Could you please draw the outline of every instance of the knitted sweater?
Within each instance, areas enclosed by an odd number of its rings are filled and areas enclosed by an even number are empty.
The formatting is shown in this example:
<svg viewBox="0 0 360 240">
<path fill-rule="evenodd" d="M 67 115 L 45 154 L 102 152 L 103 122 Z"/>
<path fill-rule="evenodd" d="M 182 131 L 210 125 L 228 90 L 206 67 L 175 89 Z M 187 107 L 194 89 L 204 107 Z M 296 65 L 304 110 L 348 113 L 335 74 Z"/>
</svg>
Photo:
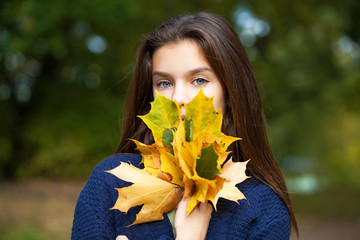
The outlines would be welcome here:
<svg viewBox="0 0 360 240">
<path fill-rule="evenodd" d="M 113 175 L 103 171 L 112 169 L 119 166 L 120 162 L 128 162 L 135 166 L 143 167 L 141 163 L 142 155 L 128 154 L 123 155 L 113 156 L 106 159 L 96 166 L 84 188 L 81 192 L 75 209 L 72 233 L 72 239 L 76 240 L 85 239 L 98 240 L 109 239 L 114 240 L 119 235 L 123 235 L 127 236 L 129 240 L 138 239 L 161 240 L 170 239 L 174 239 L 172 230 L 172 226 L 166 214 L 164 214 L 164 219 L 159 221 L 135 225 L 128 227 L 135 219 L 137 211 L 140 211 L 140 206 L 130 209 L 127 214 L 123 213 L 118 210 L 110 210 L 114 205 L 117 199 L 118 195 L 116 188 L 119 188 L 131 185 L 132 184 L 119 179 Z M 247 199 L 239 201 L 239 204 L 235 202 L 220 198 L 217 205 L 217 211 L 213 211 L 209 225 L 206 239 L 217 239 L 221 240 L 228 239 L 240 239 L 253 240 L 257 239 L 278 240 L 289 239 L 290 233 L 290 219 L 289 214 L 281 198 L 269 187 L 253 178 L 249 178 L 242 183 L 238 184 L 238 188 L 242 191 Z"/>
</svg>

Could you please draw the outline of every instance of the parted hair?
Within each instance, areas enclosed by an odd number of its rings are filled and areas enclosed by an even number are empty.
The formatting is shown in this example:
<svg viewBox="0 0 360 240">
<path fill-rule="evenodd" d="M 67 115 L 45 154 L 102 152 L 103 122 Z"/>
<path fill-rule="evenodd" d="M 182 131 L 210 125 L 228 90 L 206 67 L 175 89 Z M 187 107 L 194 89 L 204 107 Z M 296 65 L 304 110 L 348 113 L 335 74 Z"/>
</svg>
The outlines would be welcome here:
<svg viewBox="0 0 360 240">
<path fill-rule="evenodd" d="M 216 14 L 205 12 L 201 12 L 194 15 L 180 15 L 165 22 L 154 31 L 147 35 L 138 49 L 133 70 L 133 74 L 128 93 L 123 122 L 123 129 L 121 139 L 115 153 L 136 153 L 136 145 L 129 139 L 135 139 L 149 145 L 154 141 L 151 132 L 138 116 L 147 114 L 150 110 L 150 103 L 153 99 L 152 82 L 152 57 L 155 51 L 166 44 L 178 42 L 184 40 L 191 40 L 198 44 L 208 62 L 223 86 L 225 93 L 226 108 L 224 112 L 222 130 L 225 134 L 243 138 L 235 142 L 229 147 L 234 161 L 243 161 L 251 159 L 247 166 L 248 174 L 258 179 L 271 187 L 281 197 L 289 212 L 293 229 L 298 232 L 296 220 L 292 208 L 290 198 L 282 173 L 269 145 L 266 130 L 266 122 L 262 107 L 261 99 L 252 65 L 238 36 L 231 25 L 223 18 Z"/>
</svg>

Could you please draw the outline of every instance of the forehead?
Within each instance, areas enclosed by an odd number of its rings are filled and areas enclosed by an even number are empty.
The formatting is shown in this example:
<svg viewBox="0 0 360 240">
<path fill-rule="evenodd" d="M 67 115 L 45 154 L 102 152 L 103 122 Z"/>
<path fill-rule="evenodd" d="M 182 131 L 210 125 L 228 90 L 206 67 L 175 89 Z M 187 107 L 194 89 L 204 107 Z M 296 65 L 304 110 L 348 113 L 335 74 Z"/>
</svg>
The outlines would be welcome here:
<svg viewBox="0 0 360 240">
<path fill-rule="evenodd" d="M 153 71 L 163 71 L 163 70 L 176 68 L 181 69 L 188 69 L 202 67 L 206 67 L 211 68 L 202 50 L 195 41 L 186 39 L 178 42 L 170 43 L 166 44 L 159 48 L 154 52 L 152 60 L 153 64 Z"/>
</svg>

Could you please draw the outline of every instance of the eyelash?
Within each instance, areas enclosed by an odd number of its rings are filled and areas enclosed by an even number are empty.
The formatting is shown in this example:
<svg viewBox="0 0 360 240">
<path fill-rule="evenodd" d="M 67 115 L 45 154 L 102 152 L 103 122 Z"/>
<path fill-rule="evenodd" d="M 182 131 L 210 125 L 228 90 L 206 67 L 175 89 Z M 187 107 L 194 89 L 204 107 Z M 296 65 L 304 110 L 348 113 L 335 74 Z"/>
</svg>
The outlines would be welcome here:
<svg viewBox="0 0 360 240">
<path fill-rule="evenodd" d="M 163 88 L 167 88 L 168 87 L 163 87 L 162 84 L 166 83 L 170 85 L 171 85 L 171 82 L 166 80 L 162 80 L 158 82 L 157 82 L 156 86 L 161 89 Z"/>
<path fill-rule="evenodd" d="M 198 86 L 206 85 L 209 81 L 205 78 L 203 77 L 196 77 L 193 81 L 193 83 L 196 83 L 196 81 L 200 80 L 204 81 L 203 84 L 195 84 Z"/>
<path fill-rule="evenodd" d="M 192 81 L 192 85 L 193 84 L 197 86 L 201 86 L 205 85 L 209 82 L 206 78 L 202 77 L 197 77 Z M 157 85 L 157 88 L 161 89 L 165 89 L 171 86 L 173 84 L 170 81 L 166 80 L 162 80 L 158 82 L 157 81 L 156 87 Z M 198 80 L 202 80 L 203 82 L 202 84 L 198 84 L 197 82 Z M 163 84 L 169 84 L 169 86 L 165 87 L 164 88 Z"/>
</svg>

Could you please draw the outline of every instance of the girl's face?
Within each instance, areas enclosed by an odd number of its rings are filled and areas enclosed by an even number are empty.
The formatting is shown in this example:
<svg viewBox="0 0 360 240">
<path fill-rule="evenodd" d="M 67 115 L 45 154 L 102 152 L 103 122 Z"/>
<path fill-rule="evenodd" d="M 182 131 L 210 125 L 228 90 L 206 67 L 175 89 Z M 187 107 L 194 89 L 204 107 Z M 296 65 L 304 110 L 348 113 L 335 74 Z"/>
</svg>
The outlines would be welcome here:
<svg viewBox="0 0 360 240">
<path fill-rule="evenodd" d="M 156 98 L 156 90 L 160 94 L 171 100 L 176 100 L 180 107 L 182 120 L 185 116 L 185 111 L 184 104 L 189 102 L 196 96 L 202 86 L 204 94 L 208 97 L 213 97 L 213 103 L 217 112 L 220 108 L 225 110 L 225 101 L 224 90 L 220 81 L 213 70 L 208 63 L 202 51 L 195 42 L 188 40 L 183 40 L 179 42 L 167 44 L 161 47 L 154 52 L 153 57 L 152 82 L 154 95 Z"/>
</svg>

